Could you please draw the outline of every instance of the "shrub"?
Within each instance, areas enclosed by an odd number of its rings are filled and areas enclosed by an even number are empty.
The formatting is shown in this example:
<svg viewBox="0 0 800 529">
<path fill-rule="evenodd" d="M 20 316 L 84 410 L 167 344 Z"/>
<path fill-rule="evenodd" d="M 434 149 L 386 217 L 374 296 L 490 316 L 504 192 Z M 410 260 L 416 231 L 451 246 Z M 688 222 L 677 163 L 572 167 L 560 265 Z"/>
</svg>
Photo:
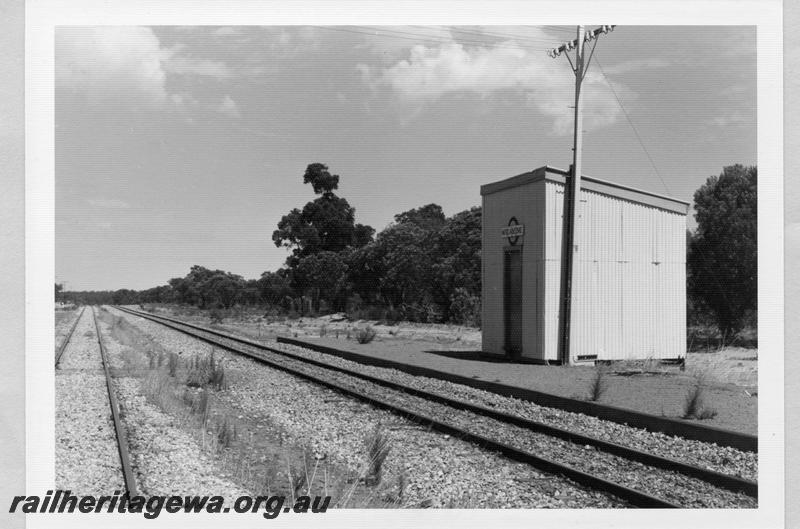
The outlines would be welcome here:
<svg viewBox="0 0 800 529">
<path fill-rule="evenodd" d="M 481 314 L 481 301 L 479 297 L 471 295 L 465 288 L 460 287 L 455 289 L 454 293 L 450 296 L 450 305 L 449 309 L 450 315 L 450 320 L 455 323 L 477 327 L 480 326 Z"/>
<path fill-rule="evenodd" d="M 376 336 L 376 332 L 371 326 L 367 326 L 356 331 L 356 339 L 359 344 L 367 344 L 371 342 Z"/>
<path fill-rule="evenodd" d="M 220 324 L 224 321 L 224 316 L 221 310 L 214 308 L 209 313 L 210 322 L 213 324 Z"/>
</svg>

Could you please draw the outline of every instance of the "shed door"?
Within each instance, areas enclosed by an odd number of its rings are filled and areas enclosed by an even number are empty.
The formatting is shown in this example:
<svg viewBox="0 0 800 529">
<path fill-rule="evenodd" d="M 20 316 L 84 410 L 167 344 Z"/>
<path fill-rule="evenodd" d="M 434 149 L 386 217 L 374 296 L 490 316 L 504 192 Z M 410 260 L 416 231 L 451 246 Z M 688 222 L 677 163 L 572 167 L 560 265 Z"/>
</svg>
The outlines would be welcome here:
<svg viewBox="0 0 800 529">
<path fill-rule="evenodd" d="M 521 253 L 518 248 L 506 250 L 504 261 L 504 299 L 505 351 L 508 356 L 519 356 L 522 351 L 522 270 Z"/>
</svg>

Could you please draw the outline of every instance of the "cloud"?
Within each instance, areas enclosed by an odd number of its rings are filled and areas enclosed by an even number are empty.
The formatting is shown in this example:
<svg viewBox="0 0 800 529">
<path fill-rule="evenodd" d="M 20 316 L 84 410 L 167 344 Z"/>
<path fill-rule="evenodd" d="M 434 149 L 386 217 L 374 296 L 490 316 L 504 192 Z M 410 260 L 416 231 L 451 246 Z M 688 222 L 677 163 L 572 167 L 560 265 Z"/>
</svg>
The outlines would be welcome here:
<svg viewBox="0 0 800 529">
<path fill-rule="evenodd" d="M 56 32 L 56 89 L 83 95 L 93 104 L 123 99 L 151 105 L 160 105 L 167 101 L 166 74 L 161 63 L 170 53 L 161 48 L 159 41 L 151 29 L 142 27 L 105 26 L 101 27 L 60 27 Z"/>
<path fill-rule="evenodd" d="M 165 69 L 170 73 L 186 75 L 188 74 L 215 78 L 220 80 L 232 78 L 234 76 L 224 63 L 217 61 L 176 56 L 170 55 L 164 62 Z"/>
<path fill-rule="evenodd" d="M 187 56 L 186 47 L 180 44 L 165 49 L 151 28 L 127 26 L 98 26 L 94 27 L 60 27 L 56 32 L 56 89 L 59 94 L 70 94 L 85 98 L 89 104 L 103 104 L 114 103 L 141 108 L 182 108 L 186 104 L 197 104 L 195 98 L 187 91 L 171 93 L 168 89 L 167 76 L 202 76 L 223 80 L 230 79 L 233 75 L 226 65 L 219 61 Z"/>
<path fill-rule="evenodd" d="M 229 95 L 225 95 L 219 106 L 217 107 L 217 111 L 230 117 L 239 118 L 240 114 L 236 103 Z"/>
<path fill-rule="evenodd" d="M 130 208 L 130 204 L 122 200 L 118 199 L 97 198 L 95 199 L 89 199 L 87 200 L 90 205 L 97 207 L 109 209 L 126 209 Z"/>
<path fill-rule="evenodd" d="M 408 58 L 397 62 L 391 66 L 374 70 L 364 65 L 357 66 L 363 79 L 375 90 L 389 89 L 401 103 L 416 113 L 425 106 L 449 95 L 460 94 L 473 94 L 485 99 L 501 97 L 505 94 L 522 94 L 527 105 L 552 118 L 552 133 L 560 135 L 569 134 L 572 129 L 574 111 L 568 107 L 574 105 L 574 77 L 567 64 L 551 59 L 544 52 L 520 47 L 514 41 L 506 41 L 495 47 L 467 47 L 457 42 L 448 43 L 434 47 L 419 45 L 412 47 Z M 587 131 L 614 123 L 619 115 L 620 109 L 604 78 L 590 71 L 584 79 L 584 125 Z M 626 101 L 635 97 L 624 87 L 615 83 L 614 88 Z"/>
</svg>

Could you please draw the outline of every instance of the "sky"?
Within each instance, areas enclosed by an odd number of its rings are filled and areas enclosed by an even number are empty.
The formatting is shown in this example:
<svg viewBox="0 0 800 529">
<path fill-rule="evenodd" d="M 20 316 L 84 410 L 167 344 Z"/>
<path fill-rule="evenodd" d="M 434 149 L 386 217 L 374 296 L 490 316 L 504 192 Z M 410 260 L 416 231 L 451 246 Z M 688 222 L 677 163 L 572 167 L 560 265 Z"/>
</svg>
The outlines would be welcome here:
<svg viewBox="0 0 800 529">
<path fill-rule="evenodd" d="M 55 228 L 56 278 L 70 290 L 139 289 L 165 284 L 170 278 L 184 276 L 192 265 L 223 269 L 251 279 L 282 266 L 288 251 L 275 247 L 270 237 L 282 215 L 314 198 L 313 190 L 302 179 L 307 164 L 321 162 L 341 178 L 338 193 L 356 208 L 356 221 L 381 230 L 400 212 L 433 202 L 441 205 L 448 216 L 480 204 L 480 186 L 546 165 L 567 169 L 572 161 L 574 77 L 566 57 L 550 58 L 545 51 L 575 37 L 575 26 L 317 26 L 153 27 L 59 27 L 56 32 Z M 708 26 L 620 26 L 599 38 L 583 84 L 584 174 L 689 201 L 708 177 L 733 164 L 756 165 L 756 44 L 754 27 Z"/>
</svg>

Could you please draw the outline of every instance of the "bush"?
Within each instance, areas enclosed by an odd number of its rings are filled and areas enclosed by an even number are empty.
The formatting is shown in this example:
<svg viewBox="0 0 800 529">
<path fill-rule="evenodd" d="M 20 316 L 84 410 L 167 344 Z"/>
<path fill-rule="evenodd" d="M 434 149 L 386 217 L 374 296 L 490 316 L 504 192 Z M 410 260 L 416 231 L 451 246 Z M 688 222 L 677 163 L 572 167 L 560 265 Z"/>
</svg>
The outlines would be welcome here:
<svg viewBox="0 0 800 529">
<path fill-rule="evenodd" d="M 359 344 L 367 344 L 373 341 L 377 333 L 371 326 L 367 326 L 356 331 L 356 339 Z"/>
<path fill-rule="evenodd" d="M 224 321 L 224 316 L 221 310 L 214 308 L 209 313 L 210 322 L 213 324 L 220 324 Z"/>
<path fill-rule="evenodd" d="M 454 323 L 477 327 L 480 327 L 481 317 L 481 302 L 480 297 L 471 295 L 465 288 L 456 288 L 450 299 L 450 305 L 449 309 L 450 315 L 450 320 Z"/>
</svg>

